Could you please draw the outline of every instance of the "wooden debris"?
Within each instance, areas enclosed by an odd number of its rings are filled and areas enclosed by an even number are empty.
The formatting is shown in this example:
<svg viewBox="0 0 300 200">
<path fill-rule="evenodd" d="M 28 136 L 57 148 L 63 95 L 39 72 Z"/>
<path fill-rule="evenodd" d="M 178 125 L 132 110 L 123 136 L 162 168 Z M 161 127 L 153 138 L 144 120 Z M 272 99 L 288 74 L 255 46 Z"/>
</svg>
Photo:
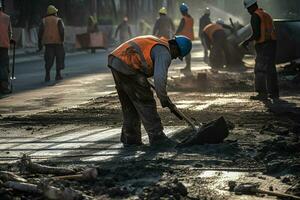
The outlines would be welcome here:
<svg viewBox="0 0 300 200">
<path fill-rule="evenodd" d="M 19 163 L 20 170 L 23 171 L 34 173 L 45 174 L 64 175 L 76 174 L 75 173 L 75 171 L 71 169 L 65 168 L 48 166 L 35 163 L 32 162 L 29 156 L 28 156 L 24 154 L 21 159 Z"/>
<path fill-rule="evenodd" d="M 95 180 L 97 177 L 98 176 L 98 172 L 96 168 L 92 168 L 88 169 L 84 171 L 80 174 L 73 175 L 59 176 L 53 178 L 64 180 Z"/>
<path fill-rule="evenodd" d="M 280 197 L 283 198 L 287 198 L 295 200 L 300 200 L 300 197 L 288 194 L 276 192 L 268 191 L 260 189 L 259 190 L 259 185 L 250 183 L 243 183 L 245 184 L 241 184 L 235 187 L 234 190 L 235 193 L 240 195 L 243 194 L 253 195 L 258 194 L 266 194 L 272 196 Z"/>
<path fill-rule="evenodd" d="M 29 193 L 39 194 L 42 192 L 38 189 L 37 185 L 32 184 L 28 183 L 25 183 L 13 181 L 8 181 L 4 183 L 4 185 L 5 187 L 13 189 L 19 191 Z"/>
<path fill-rule="evenodd" d="M 11 172 L 5 171 L 0 171 L 0 180 L 4 182 L 10 181 L 23 182 L 27 182 L 27 180 Z"/>
</svg>

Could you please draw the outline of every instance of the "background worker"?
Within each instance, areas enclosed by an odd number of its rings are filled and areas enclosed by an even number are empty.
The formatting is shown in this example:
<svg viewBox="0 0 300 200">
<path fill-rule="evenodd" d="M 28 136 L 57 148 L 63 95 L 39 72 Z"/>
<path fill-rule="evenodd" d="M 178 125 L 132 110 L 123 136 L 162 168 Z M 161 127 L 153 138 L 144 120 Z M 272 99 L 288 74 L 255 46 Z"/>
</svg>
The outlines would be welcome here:
<svg viewBox="0 0 300 200">
<path fill-rule="evenodd" d="M 132 34 L 130 26 L 128 23 L 128 17 L 125 16 L 123 19 L 123 20 L 118 26 L 115 33 L 115 37 L 116 39 L 119 33 L 119 39 L 120 43 L 122 43 L 128 40 L 132 37 Z"/>
<path fill-rule="evenodd" d="M 12 38 L 12 31 L 10 19 L 10 18 L 11 17 L 4 13 L 3 8 L 1 1 L 0 2 L 0 94 L 7 94 L 11 92 L 9 88 L 9 59 L 8 50 L 10 47 L 10 43 L 14 43 L 14 40 L 10 39 Z"/>
<path fill-rule="evenodd" d="M 207 7 L 205 10 L 204 15 L 201 16 L 199 20 L 199 37 L 201 41 L 201 43 L 204 49 L 204 62 L 207 63 L 208 63 L 208 47 L 206 45 L 204 38 L 202 37 L 204 28 L 208 25 L 212 23 L 210 17 L 210 8 Z"/>
<path fill-rule="evenodd" d="M 97 23 L 97 18 L 93 16 L 89 16 L 88 21 L 87 29 L 87 33 L 97 33 L 99 31 Z M 94 48 L 92 48 L 91 51 L 91 53 L 96 53 L 96 49 Z"/>
<path fill-rule="evenodd" d="M 188 8 L 187 4 L 183 3 L 180 6 L 180 11 L 182 15 L 183 16 L 181 20 L 178 28 L 176 32 L 176 35 L 183 35 L 187 37 L 191 40 L 194 40 L 194 32 L 193 28 L 194 24 L 194 21 L 190 14 L 188 12 L 189 8 Z M 185 56 L 186 65 L 185 68 L 180 71 L 185 74 L 190 74 L 191 72 L 191 55 L 190 53 Z"/>
<path fill-rule="evenodd" d="M 163 131 L 161 120 L 158 114 L 155 100 L 149 83 L 147 77 L 154 77 L 155 90 L 157 95 L 160 100 L 162 107 L 168 107 L 173 110 L 175 106 L 170 101 L 166 90 L 168 70 L 172 59 L 180 58 L 181 59 L 189 53 L 192 47 L 191 40 L 183 36 L 177 36 L 173 39 L 169 40 L 162 38 L 158 38 L 154 36 L 141 36 L 132 39 L 122 44 L 113 51 L 108 57 L 108 65 L 111 69 L 115 82 L 122 108 L 123 118 L 123 124 L 121 136 L 121 141 L 125 146 L 136 145 L 142 145 L 141 134 L 141 122 L 142 122 L 148 134 L 150 145 L 156 145 L 169 140 Z"/>
<path fill-rule="evenodd" d="M 158 37 L 164 37 L 167 39 L 171 39 L 173 36 L 175 32 L 175 27 L 173 22 L 171 18 L 167 16 L 167 9 L 164 7 L 162 7 L 159 11 L 159 15 L 160 15 L 155 24 L 153 31 L 153 35 L 157 36 Z"/>
<path fill-rule="evenodd" d="M 45 52 L 44 56 L 45 62 L 45 68 L 46 72 L 45 77 L 45 82 L 50 82 L 50 72 L 55 60 L 56 60 L 56 74 L 55 81 L 62 80 L 63 78 L 61 74 L 61 70 L 64 69 L 65 65 L 64 61 L 65 59 L 65 53 L 63 44 L 64 40 L 64 25 L 62 19 L 57 16 L 58 9 L 51 5 L 47 9 L 47 14 L 42 20 L 40 27 L 38 37 L 39 35 L 39 50 L 42 50 L 42 45 L 46 46 L 45 47 Z"/>
<path fill-rule="evenodd" d="M 212 23 L 208 25 L 204 28 L 202 36 L 209 50 L 209 63 L 212 68 L 220 68 L 224 66 L 224 65 L 228 65 L 228 63 L 230 56 L 228 48 L 227 40 L 223 25 L 225 24 L 223 20 L 222 19 L 218 19 L 216 23 Z"/>
<path fill-rule="evenodd" d="M 257 54 L 255 68 L 255 89 L 258 95 L 249 97 L 253 100 L 265 100 L 269 97 L 275 100 L 279 98 L 279 92 L 277 75 L 275 63 L 276 53 L 276 35 L 272 17 L 268 13 L 262 9 L 257 6 L 257 0 L 244 0 L 244 5 L 248 10 L 251 16 L 251 24 L 253 32 L 252 36 L 242 44 L 246 47 L 250 41 L 255 41 L 255 49 Z"/>
</svg>

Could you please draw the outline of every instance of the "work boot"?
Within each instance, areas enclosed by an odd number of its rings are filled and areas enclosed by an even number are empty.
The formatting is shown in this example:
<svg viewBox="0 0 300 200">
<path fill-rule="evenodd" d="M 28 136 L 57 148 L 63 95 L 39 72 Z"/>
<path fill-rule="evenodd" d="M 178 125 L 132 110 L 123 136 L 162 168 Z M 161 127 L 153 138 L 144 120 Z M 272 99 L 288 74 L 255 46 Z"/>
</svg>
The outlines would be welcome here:
<svg viewBox="0 0 300 200">
<path fill-rule="evenodd" d="M 48 71 L 46 71 L 45 78 L 45 82 L 49 82 L 50 80 L 50 72 Z"/>
<path fill-rule="evenodd" d="M 0 83 L 0 94 L 7 95 L 5 94 L 10 94 L 11 93 L 11 89 L 10 91 L 8 83 L 4 82 Z"/>
<path fill-rule="evenodd" d="M 250 100 L 253 100 L 264 101 L 268 100 L 268 96 L 265 94 L 259 93 L 258 95 L 254 96 L 250 96 Z"/>
<path fill-rule="evenodd" d="M 56 72 L 56 75 L 55 80 L 58 81 L 63 80 L 63 78 L 60 73 L 61 72 Z"/>
<path fill-rule="evenodd" d="M 164 132 L 161 131 L 160 133 L 153 135 L 149 135 L 149 142 L 151 146 L 155 146 L 156 147 L 160 146 L 169 147 L 176 146 L 176 142 L 167 137 Z"/>
</svg>

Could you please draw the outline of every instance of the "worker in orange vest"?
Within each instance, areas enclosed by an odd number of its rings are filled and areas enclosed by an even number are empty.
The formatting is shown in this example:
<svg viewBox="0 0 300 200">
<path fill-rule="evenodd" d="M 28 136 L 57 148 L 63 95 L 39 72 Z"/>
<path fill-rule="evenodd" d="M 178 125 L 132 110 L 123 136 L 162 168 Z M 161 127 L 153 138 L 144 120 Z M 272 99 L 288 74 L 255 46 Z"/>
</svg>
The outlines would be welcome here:
<svg viewBox="0 0 300 200">
<path fill-rule="evenodd" d="M 225 24 L 223 20 L 219 19 L 215 22 L 217 23 L 212 23 L 206 26 L 203 30 L 202 36 L 204 39 L 205 43 L 209 50 L 209 65 L 213 68 L 221 68 L 225 65 L 228 65 L 230 56 L 227 43 L 226 34 L 223 27 Z"/>
<path fill-rule="evenodd" d="M 157 145 L 171 142 L 164 133 L 160 118 L 157 112 L 156 103 L 151 90 L 151 85 L 146 78 L 154 77 L 155 91 L 161 103 L 162 107 L 168 107 L 172 110 L 176 107 L 171 103 L 166 90 L 168 70 L 172 59 L 180 58 L 182 60 L 186 55 L 190 53 L 192 46 L 190 39 L 184 36 L 175 36 L 174 39 L 168 40 L 149 35 L 143 36 L 136 37 L 122 44 L 113 51 L 108 57 L 108 66 L 112 72 L 121 104 L 123 116 L 123 124 L 121 136 L 121 141 L 125 146 L 138 145 L 142 145 L 141 134 L 141 121 L 148 134 L 150 145 Z"/>
<path fill-rule="evenodd" d="M 267 100 L 268 96 L 275 101 L 278 100 L 279 96 L 278 80 L 277 75 L 275 63 L 276 55 L 276 34 L 275 29 L 272 18 L 267 12 L 262 9 L 258 7 L 257 0 L 244 0 L 244 5 L 248 10 L 251 15 L 251 24 L 253 32 L 252 36 L 242 44 L 246 47 L 250 41 L 255 41 L 255 46 L 257 57 L 256 56 L 255 73 L 255 89 L 258 94 L 255 96 L 251 96 L 250 99 L 255 100 Z"/>
<path fill-rule="evenodd" d="M 4 13 L 3 8 L 1 1 L 0 2 L 0 94 L 7 94 L 11 92 L 9 88 L 9 59 L 8 50 L 10 47 L 10 43 L 15 42 L 11 39 L 12 37 L 12 31 L 11 27 L 10 18 L 7 14 Z"/>
<path fill-rule="evenodd" d="M 42 50 L 42 45 L 46 46 L 45 47 L 45 53 L 44 57 L 45 61 L 45 71 L 46 69 L 45 78 L 45 82 L 50 82 L 50 72 L 53 64 L 56 59 L 56 75 L 55 80 L 58 81 L 63 79 L 61 74 L 61 70 L 64 69 L 65 65 L 64 61 L 65 59 L 65 53 L 63 44 L 64 40 L 64 25 L 62 19 L 57 16 L 58 9 L 51 4 L 47 9 L 47 14 L 42 20 L 39 31 L 39 50 Z"/>
<path fill-rule="evenodd" d="M 194 40 L 194 32 L 193 28 L 194 24 L 194 20 L 188 12 L 189 8 L 186 3 L 182 3 L 180 6 L 180 11 L 182 15 L 183 16 L 181 20 L 178 28 L 176 32 L 176 35 L 183 35 L 187 37 L 191 40 Z M 191 74 L 191 54 L 189 53 L 185 58 L 186 64 L 185 68 L 181 70 L 181 72 L 187 75 Z"/>
</svg>

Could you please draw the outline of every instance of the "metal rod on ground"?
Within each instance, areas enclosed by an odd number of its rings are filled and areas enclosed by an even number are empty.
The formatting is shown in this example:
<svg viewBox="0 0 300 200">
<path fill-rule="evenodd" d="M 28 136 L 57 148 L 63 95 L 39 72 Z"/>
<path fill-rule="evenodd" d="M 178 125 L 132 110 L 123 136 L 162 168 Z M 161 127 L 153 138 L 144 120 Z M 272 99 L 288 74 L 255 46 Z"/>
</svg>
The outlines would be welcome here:
<svg viewBox="0 0 300 200">
<path fill-rule="evenodd" d="M 13 42 L 13 59 L 12 70 L 11 79 L 10 77 L 11 81 L 10 88 L 11 86 L 10 90 L 11 88 L 11 94 L 13 91 L 13 82 L 15 79 L 15 75 L 14 77 L 15 71 L 15 52 L 16 44 L 17 43 Z"/>
</svg>

